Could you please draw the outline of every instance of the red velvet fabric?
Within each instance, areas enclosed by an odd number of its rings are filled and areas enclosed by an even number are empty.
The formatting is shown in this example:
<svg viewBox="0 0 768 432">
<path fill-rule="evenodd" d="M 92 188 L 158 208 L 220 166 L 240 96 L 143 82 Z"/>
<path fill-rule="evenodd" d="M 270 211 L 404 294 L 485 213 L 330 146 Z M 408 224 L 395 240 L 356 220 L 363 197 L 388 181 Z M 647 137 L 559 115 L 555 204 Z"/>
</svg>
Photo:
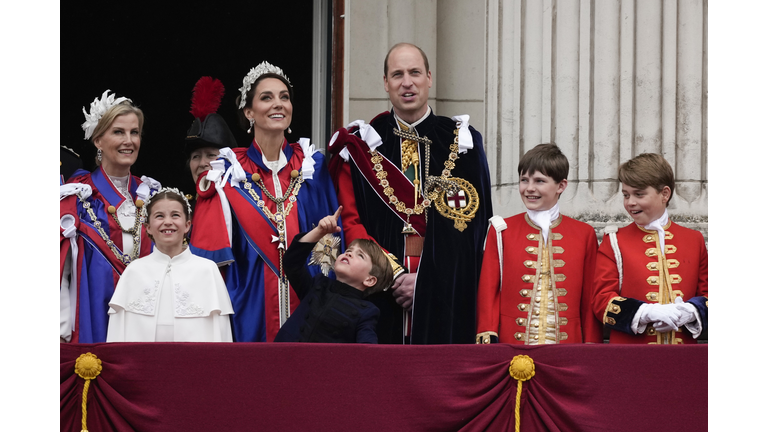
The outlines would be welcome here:
<svg viewBox="0 0 768 432">
<path fill-rule="evenodd" d="M 466 345 L 404 346 L 340 344 L 241 343 L 225 344 L 169 343 L 125 343 L 117 344 L 61 344 L 61 430 L 81 430 L 81 402 L 84 380 L 73 373 L 76 358 L 89 351 L 102 360 L 103 372 L 90 384 L 87 409 L 88 430 L 99 431 L 296 430 L 331 431 L 514 431 L 516 384 L 507 371 L 513 356 L 525 353 L 535 361 L 535 376 L 522 386 L 521 431 L 690 431 L 707 429 L 707 346 L 563 345 L 558 346 Z"/>
</svg>

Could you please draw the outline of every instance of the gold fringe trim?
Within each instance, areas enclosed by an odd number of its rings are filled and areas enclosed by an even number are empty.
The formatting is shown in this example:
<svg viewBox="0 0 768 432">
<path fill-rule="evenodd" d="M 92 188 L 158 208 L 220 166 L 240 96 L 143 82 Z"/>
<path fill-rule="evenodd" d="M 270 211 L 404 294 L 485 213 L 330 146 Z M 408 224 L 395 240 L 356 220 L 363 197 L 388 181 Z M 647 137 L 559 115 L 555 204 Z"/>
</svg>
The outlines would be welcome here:
<svg viewBox="0 0 768 432">
<path fill-rule="evenodd" d="M 93 354 L 89 352 L 79 356 L 75 364 L 75 373 L 85 380 L 82 398 L 82 432 L 88 432 L 87 425 L 87 395 L 90 383 L 90 381 L 98 376 L 102 370 L 102 361 Z"/>
</svg>

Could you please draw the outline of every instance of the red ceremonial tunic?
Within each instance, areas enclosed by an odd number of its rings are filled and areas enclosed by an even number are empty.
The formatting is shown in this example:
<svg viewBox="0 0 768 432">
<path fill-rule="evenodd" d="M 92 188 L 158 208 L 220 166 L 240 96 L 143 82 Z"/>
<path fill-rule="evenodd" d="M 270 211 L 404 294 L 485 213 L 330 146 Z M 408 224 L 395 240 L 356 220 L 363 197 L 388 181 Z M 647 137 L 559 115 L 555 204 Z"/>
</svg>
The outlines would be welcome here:
<svg viewBox="0 0 768 432">
<path fill-rule="evenodd" d="M 593 282 L 593 272 L 597 247 L 597 239 L 593 228 L 587 224 L 562 215 L 550 227 L 547 244 L 543 242 L 540 228 L 531 221 L 525 212 L 505 219 L 508 228 L 501 231 L 503 250 L 503 273 L 501 271 L 496 229 L 492 225 L 487 237 L 478 291 L 478 335 L 488 332 L 498 333 L 499 342 L 514 344 L 557 343 L 602 343 L 602 326 L 591 313 L 590 304 Z M 553 307 L 548 307 L 546 295 L 537 282 L 544 276 L 551 277 Z M 548 310 L 553 312 L 549 322 L 554 322 L 555 333 L 547 335 L 545 317 Z M 550 276 L 541 273 L 542 259 L 549 259 Z"/>
<path fill-rule="evenodd" d="M 595 316 L 611 328 L 610 343 L 661 343 L 662 334 L 656 332 L 652 325 L 648 324 L 644 333 L 636 335 L 629 330 L 633 317 L 642 303 L 659 303 L 662 298 L 665 284 L 665 267 L 667 268 L 673 301 L 676 296 L 682 296 L 683 300 L 695 303 L 700 314 L 705 328 L 707 324 L 708 266 L 708 255 L 703 236 L 700 232 L 681 226 L 670 221 L 665 227 L 665 257 L 659 253 L 660 244 L 657 231 L 643 229 L 634 223 L 618 230 L 617 239 L 622 258 L 623 278 L 621 291 L 619 287 L 619 276 L 614 251 L 607 234 L 598 251 L 595 275 L 595 295 L 592 305 Z M 697 343 L 685 328 L 681 326 L 680 331 L 674 332 L 673 343 Z"/>
</svg>

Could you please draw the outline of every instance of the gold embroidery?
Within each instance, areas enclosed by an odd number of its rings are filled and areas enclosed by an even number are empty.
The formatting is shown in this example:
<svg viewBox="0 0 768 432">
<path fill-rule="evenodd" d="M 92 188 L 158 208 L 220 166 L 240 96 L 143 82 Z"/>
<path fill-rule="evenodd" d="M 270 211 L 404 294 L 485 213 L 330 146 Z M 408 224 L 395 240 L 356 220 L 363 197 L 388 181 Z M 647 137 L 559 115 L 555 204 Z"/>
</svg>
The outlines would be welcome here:
<svg viewBox="0 0 768 432">
<path fill-rule="evenodd" d="M 498 334 L 495 332 L 487 331 L 489 332 L 483 332 L 476 335 L 476 344 L 490 344 L 491 342 L 490 336 L 496 336 L 498 339 Z"/>
<path fill-rule="evenodd" d="M 525 251 L 530 254 L 537 254 L 538 250 L 538 248 L 531 246 L 525 248 Z"/>
<path fill-rule="evenodd" d="M 655 248 L 649 248 L 645 251 L 645 255 L 649 257 L 654 257 L 658 256 L 658 250 Z"/>
<path fill-rule="evenodd" d="M 681 299 L 684 298 L 684 293 L 680 290 L 674 290 L 673 293 L 673 297 L 675 298 L 680 297 Z"/>
<path fill-rule="evenodd" d="M 526 326 L 527 324 L 527 319 L 523 318 L 517 318 L 516 321 L 517 324 L 521 326 Z"/>
<path fill-rule="evenodd" d="M 559 246 L 553 246 L 552 249 L 552 253 L 555 254 L 560 254 L 564 253 L 564 248 Z"/>
<path fill-rule="evenodd" d="M 520 291 L 520 295 L 523 297 L 530 297 L 530 291 L 527 289 L 523 289 L 521 290 Z"/>
<path fill-rule="evenodd" d="M 647 283 L 650 285 L 659 285 L 659 278 L 656 276 L 649 276 L 647 279 Z"/>
<path fill-rule="evenodd" d="M 665 231 L 665 240 L 670 240 L 674 238 L 674 236 L 671 232 Z"/>
<path fill-rule="evenodd" d="M 609 323 L 608 313 L 611 312 L 616 314 L 620 313 L 621 310 L 619 305 L 613 302 L 621 302 L 627 299 L 623 297 L 618 296 L 611 299 L 608 303 L 605 309 L 603 316 L 603 323 Z M 615 325 L 615 320 L 614 323 Z"/>
<path fill-rule="evenodd" d="M 559 340 L 562 341 L 567 339 L 568 337 L 567 333 L 565 332 L 560 332 L 559 336 Z"/>
<path fill-rule="evenodd" d="M 533 241 L 538 241 L 540 237 L 539 238 L 539 234 L 530 233 L 526 235 L 526 237 L 527 239 Z"/>
<path fill-rule="evenodd" d="M 655 243 L 655 236 L 652 234 L 648 234 L 643 237 L 643 241 L 647 243 Z"/>
<path fill-rule="evenodd" d="M 537 268 L 536 263 L 537 265 L 537 262 L 532 260 L 527 260 L 524 262 L 524 266 L 527 268 Z"/>
<path fill-rule="evenodd" d="M 558 282 L 563 282 L 566 280 L 566 276 L 563 274 L 555 274 L 555 281 Z"/>
<path fill-rule="evenodd" d="M 654 262 L 656 261 L 652 262 L 650 262 L 645 266 L 651 271 L 658 271 L 658 262 Z"/>
<path fill-rule="evenodd" d="M 566 311 L 568 309 L 568 305 L 564 303 L 558 303 L 559 309 L 560 312 Z"/>
<path fill-rule="evenodd" d="M 533 276 L 531 275 L 526 275 L 522 276 L 522 278 L 523 281 L 528 283 L 532 282 Z"/>
<path fill-rule="evenodd" d="M 563 260 L 558 259 L 553 261 L 553 265 L 552 266 L 556 268 L 560 268 L 565 266 L 565 261 Z"/>
<path fill-rule="evenodd" d="M 670 276 L 671 283 L 676 284 L 677 284 L 681 283 L 682 279 L 683 278 L 679 275 L 675 274 L 671 275 Z"/>
<path fill-rule="evenodd" d="M 568 321 L 569 320 L 565 317 L 561 317 L 560 316 L 559 321 L 560 326 L 564 326 L 567 325 Z"/>
<path fill-rule="evenodd" d="M 516 340 L 520 341 L 521 340 L 523 339 L 525 333 L 517 332 L 514 336 Z"/>
<path fill-rule="evenodd" d="M 672 245 L 665 245 L 665 254 L 671 254 L 676 252 L 677 250 L 676 246 Z"/>
<path fill-rule="evenodd" d="M 559 297 L 565 296 L 567 294 L 567 290 L 563 288 L 559 288 L 555 291 L 557 291 L 558 298 Z"/>
<path fill-rule="evenodd" d="M 449 182 L 455 183 L 458 190 L 453 193 L 444 189 L 440 191 L 438 197 L 435 201 L 436 208 L 441 215 L 447 218 L 454 220 L 454 227 L 461 232 L 467 227 L 466 223 L 473 219 L 479 207 L 479 196 L 473 185 L 469 182 L 463 179 L 457 177 L 445 178 Z M 447 197 L 452 197 L 460 191 L 464 191 L 466 202 L 466 206 L 457 208 L 450 207 L 447 202 Z"/>
<path fill-rule="evenodd" d="M 552 232 L 551 235 L 553 240 L 560 240 L 563 238 L 563 234 L 559 233 Z"/>
<path fill-rule="evenodd" d="M 669 259 L 667 261 L 668 265 L 669 266 L 667 267 L 671 269 L 679 267 L 680 264 L 678 260 L 674 259 Z"/>
<path fill-rule="evenodd" d="M 653 302 L 657 302 L 658 298 L 658 292 L 648 292 L 646 295 L 646 299 L 649 301 Z"/>
<path fill-rule="evenodd" d="M 606 324 L 613 325 L 617 324 L 616 323 L 615 319 L 611 317 L 607 317 L 604 322 Z"/>
<path fill-rule="evenodd" d="M 528 310 L 528 305 L 526 304 L 518 304 L 518 308 L 520 311 L 524 311 Z"/>
</svg>

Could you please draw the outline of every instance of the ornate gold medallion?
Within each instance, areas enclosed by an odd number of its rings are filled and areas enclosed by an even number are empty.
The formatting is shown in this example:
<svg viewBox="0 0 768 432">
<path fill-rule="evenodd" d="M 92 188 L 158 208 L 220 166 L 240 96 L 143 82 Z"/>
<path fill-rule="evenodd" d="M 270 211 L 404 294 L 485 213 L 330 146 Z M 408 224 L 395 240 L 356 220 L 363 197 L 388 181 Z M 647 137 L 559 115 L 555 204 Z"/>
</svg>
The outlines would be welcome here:
<svg viewBox="0 0 768 432">
<path fill-rule="evenodd" d="M 465 224 L 473 219 L 479 207 L 479 197 L 477 192 L 471 183 L 461 178 L 455 177 L 446 179 L 456 184 L 458 191 L 452 193 L 445 190 L 438 191 L 438 199 L 434 200 L 436 208 L 441 215 L 447 218 L 454 220 L 454 227 L 461 232 L 468 226 Z"/>
<path fill-rule="evenodd" d="M 323 274 L 327 277 L 329 270 L 333 268 L 335 261 L 339 254 L 340 238 L 341 237 L 330 234 L 326 234 L 315 245 L 311 253 L 311 257 L 308 263 L 311 265 L 319 265 Z"/>
</svg>

